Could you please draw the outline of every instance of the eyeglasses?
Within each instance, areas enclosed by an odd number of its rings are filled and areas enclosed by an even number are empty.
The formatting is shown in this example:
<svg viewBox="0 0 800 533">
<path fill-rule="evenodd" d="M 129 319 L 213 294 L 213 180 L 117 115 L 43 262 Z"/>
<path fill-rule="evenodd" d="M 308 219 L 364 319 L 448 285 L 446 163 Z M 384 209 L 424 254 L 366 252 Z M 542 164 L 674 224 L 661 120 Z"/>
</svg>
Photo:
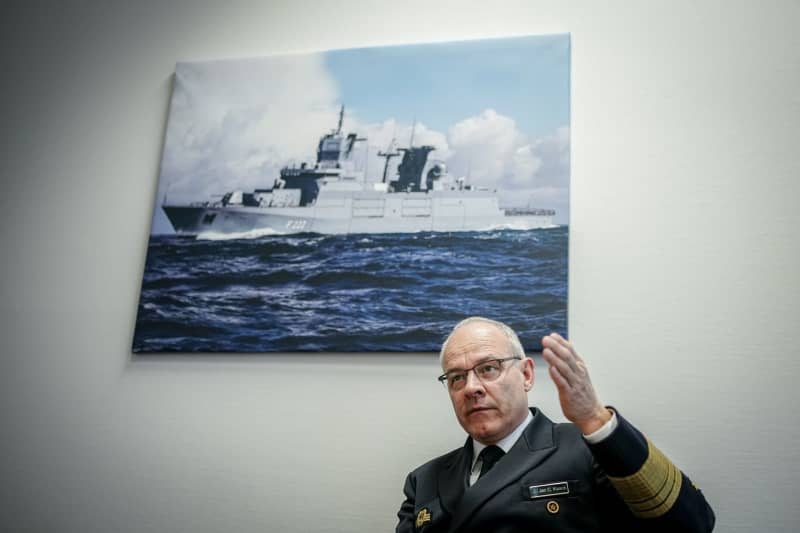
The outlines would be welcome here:
<svg viewBox="0 0 800 533">
<path fill-rule="evenodd" d="M 468 369 L 462 370 L 452 370 L 441 375 L 437 379 L 451 391 L 458 391 L 464 388 L 466 384 L 468 374 L 471 370 L 479 380 L 484 383 L 488 383 L 497 380 L 503 373 L 503 368 L 502 363 L 514 360 L 521 360 L 522 358 L 518 356 L 486 360 Z"/>
</svg>

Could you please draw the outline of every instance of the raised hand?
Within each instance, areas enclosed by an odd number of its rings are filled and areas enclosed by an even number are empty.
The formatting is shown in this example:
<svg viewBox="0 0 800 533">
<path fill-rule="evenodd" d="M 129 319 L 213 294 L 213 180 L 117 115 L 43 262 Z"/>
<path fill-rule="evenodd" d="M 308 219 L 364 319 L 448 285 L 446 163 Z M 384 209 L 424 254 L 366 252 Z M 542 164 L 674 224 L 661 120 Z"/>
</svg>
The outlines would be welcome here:
<svg viewBox="0 0 800 533">
<path fill-rule="evenodd" d="M 579 427 L 583 433 L 587 435 L 599 429 L 611 418 L 611 413 L 599 400 L 590 379 L 586 365 L 571 343 L 557 333 L 552 333 L 542 338 L 543 350 L 542 354 L 549 367 L 549 373 L 558 390 L 561 407 L 565 417 Z"/>
</svg>

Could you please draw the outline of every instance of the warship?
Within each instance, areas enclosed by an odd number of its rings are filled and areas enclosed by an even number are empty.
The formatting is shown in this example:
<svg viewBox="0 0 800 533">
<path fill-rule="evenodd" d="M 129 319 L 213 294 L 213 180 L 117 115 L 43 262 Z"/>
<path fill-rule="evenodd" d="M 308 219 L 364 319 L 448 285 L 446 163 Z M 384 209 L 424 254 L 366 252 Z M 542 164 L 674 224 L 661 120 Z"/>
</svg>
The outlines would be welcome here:
<svg viewBox="0 0 800 533">
<path fill-rule="evenodd" d="M 384 160 L 382 181 L 367 182 L 366 172 L 357 169 L 354 156 L 355 144 L 367 141 L 354 133 L 343 134 L 341 127 L 345 109 L 342 105 L 337 128 L 322 136 L 318 142 L 316 162 L 284 167 L 272 187 L 245 192 L 240 190 L 227 192 L 220 199 L 186 204 L 169 204 L 166 198 L 161 206 L 177 234 L 196 235 L 208 233 L 235 234 L 255 231 L 279 234 L 308 233 L 330 234 L 483 231 L 502 229 L 522 230 L 553 227 L 554 209 L 504 208 L 500 206 L 497 191 L 470 185 L 465 177 L 456 178 L 448 172 L 445 163 L 428 158 L 436 147 L 429 145 L 413 146 L 413 129 L 408 148 L 394 148 L 394 141 L 385 152 L 377 152 Z M 392 179 L 387 182 L 390 159 L 403 156 Z"/>
</svg>

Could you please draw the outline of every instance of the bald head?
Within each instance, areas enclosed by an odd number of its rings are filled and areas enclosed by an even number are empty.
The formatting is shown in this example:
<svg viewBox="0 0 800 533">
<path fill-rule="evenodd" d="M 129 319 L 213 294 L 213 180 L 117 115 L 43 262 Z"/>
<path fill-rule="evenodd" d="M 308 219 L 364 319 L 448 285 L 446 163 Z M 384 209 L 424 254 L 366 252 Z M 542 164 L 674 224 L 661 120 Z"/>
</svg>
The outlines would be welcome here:
<svg viewBox="0 0 800 533">
<path fill-rule="evenodd" d="M 525 358 L 525 353 L 517 334 L 508 326 L 502 322 L 479 316 L 473 316 L 462 320 L 452 329 L 443 343 L 440 352 L 440 366 L 443 366 L 444 359 L 448 346 L 449 342 L 455 333 L 463 327 L 472 324 L 484 324 L 498 329 L 505 337 L 508 341 L 509 355 Z"/>
</svg>

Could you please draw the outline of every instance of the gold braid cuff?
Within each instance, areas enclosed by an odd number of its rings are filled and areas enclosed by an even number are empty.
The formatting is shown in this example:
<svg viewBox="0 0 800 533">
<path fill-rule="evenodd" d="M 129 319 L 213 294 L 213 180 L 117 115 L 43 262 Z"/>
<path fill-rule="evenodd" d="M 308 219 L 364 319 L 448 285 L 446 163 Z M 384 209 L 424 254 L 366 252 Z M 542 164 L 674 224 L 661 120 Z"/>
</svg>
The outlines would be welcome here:
<svg viewBox="0 0 800 533">
<path fill-rule="evenodd" d="M 679 496 L 682 480 L 682 475 L 678 468 L 659 450 L 648 440 L 648 457 L 639 470 L 630 476 L 618 477 L 609 476 L 610 481 L 623 499 L 634 515 L 640 518 L 655 518 L 661 516 L 670 510 Z"/>
</svg>

